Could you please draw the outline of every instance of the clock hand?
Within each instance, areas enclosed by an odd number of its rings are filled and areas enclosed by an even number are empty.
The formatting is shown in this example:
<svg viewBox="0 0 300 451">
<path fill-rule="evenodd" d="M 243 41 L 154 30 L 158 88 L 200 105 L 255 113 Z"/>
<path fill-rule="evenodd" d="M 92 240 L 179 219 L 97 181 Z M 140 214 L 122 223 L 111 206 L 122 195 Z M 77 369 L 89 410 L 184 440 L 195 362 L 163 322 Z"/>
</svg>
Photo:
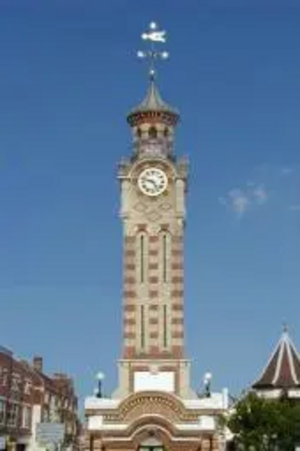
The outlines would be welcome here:
<svg viewBox="0 0 300 451">
<path fill-rule="evenodd" d="M 151 183 L 154 184 L 155 184 L 155 180 L 151 177 L 149 176 L 146 180 Z"/>
<path fill-rule="evenodd" d="M 154 181 L 150 179 L 145 179 L 145 183 L 149 186 L 149 183 L 156 188 L 156 185 Z"/>
<path fill-rule="evenodd" d="M 149 177 L 149 181 L 151 181 L 154 186 L 157 187 L 158 185 L 158 183 L 155 177 L 151 176 L 153 177 Z"/>
</svg>

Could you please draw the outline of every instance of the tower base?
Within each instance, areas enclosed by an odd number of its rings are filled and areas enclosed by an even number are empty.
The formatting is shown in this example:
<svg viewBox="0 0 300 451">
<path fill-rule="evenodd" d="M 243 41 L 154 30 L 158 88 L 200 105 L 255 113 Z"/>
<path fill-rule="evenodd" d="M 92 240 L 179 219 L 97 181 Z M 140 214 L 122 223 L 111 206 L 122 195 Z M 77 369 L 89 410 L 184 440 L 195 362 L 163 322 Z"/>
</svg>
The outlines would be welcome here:
<svg viewBox="0 0 300 451">
<path fill-rule="evenodd" d="M 175 394 L 158 391 L 141 391 L 132 394 L 121 400 L 95 397 L 87 398 L 85 404 L 85 412 L 87 420 L 87 426 L 85 447 L 91 451 L 124 451 L 166 451 L 194 451 L 214 451 L 224 449 L 223 433 L 220 419 L 227 409 L 227 393 L 213 393 L 208 397 L 189 399 L 181 399 Z"/>
</svg>

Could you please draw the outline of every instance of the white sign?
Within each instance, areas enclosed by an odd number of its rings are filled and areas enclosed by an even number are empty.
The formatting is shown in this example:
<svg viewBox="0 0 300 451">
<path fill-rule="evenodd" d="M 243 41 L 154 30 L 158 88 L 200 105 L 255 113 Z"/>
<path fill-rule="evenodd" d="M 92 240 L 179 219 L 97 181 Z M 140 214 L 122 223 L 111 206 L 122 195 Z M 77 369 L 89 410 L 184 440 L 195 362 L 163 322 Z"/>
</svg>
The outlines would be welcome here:
<svg viewBox="0 0 300 451">
<path fill-rule="evenodd" d="M 58 423 L 38 423 L 36 429 L 37 442 L 44 444 L 51 443 L 58 443 L 63 441 L 65 432 L 65 428 L 64 424 Z"/>
<path fill-rule="evenodd" d="M 163 372 L 153 373 L 146 371 L 136 371 L 134 374 L 134 392 L 152 390 L 157 391 L 162 391 L 171 393 L 175 391 L 175 379 L 174 372 Z"/>
<path fill-rule="evenodd" d="M 0 437 L 0 448 L 1 450 L 6 448 L 6 438 L 1 436 Z"/>
</svg>

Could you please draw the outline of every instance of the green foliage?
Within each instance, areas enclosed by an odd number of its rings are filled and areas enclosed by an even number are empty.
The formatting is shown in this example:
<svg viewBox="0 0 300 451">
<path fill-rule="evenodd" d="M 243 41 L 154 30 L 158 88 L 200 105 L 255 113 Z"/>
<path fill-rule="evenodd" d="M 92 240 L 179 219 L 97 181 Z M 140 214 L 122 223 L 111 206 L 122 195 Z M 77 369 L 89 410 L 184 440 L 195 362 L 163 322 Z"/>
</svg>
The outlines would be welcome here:
<svg viewBox="0 0 300 451">
<path fill-rule="evenodd" d="M 233 413 L 228 420 L 228 427 L 235 435 L 235 440 L 240 447 L 247 450 L 264 451 L 271 451 L 275 450 L 286 451 L 294 451 L 296 443 L 300 443 L 300 404 L 287 399 L 273 400 L 266 400 L 253 393 L 249 393 L 245 398 L 238 402 Z"/>
</svg>

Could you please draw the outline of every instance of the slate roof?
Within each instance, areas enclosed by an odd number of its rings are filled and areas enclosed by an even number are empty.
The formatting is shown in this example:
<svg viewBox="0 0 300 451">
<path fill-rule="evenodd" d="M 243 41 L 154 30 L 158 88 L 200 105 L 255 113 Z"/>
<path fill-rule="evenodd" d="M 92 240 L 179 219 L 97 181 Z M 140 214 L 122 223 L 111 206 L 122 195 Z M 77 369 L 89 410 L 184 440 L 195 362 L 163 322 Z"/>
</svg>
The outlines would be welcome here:
<svg viewBox="0 0 300 451">
<path fill-rule="evenodd" d="M 280 388 L 289 389 L 300 387 L 300 357 L 295 346 L 290 337 L 286 328 L 284 328 L 282 335 L 269 360 L 259 379 L 253 384 L 252 388 L 257 389 L 275 389 Z"/>
<path fill-rule="evenodd" d="M 150 81 L 146 96 L 143 101 L 130 112 L 127 119 L 130 124 L 135 123 L 138 117 L 142 118 L 144 119 L 148 114 L 156 113 L 160 113 L 163 118 L 169 117 L 169 122 L 176 124 L 179 118 L 179 114 L 178 111 L 167 104 L 162 98 L 160 94 L 157 86 L 154 80 L 150 80 Z"/>
<path fill-rule="evenodd" d="M 163 101 L 156 84 L 154 81 L 150 81 L 150 82 L 146 96 L 139 106 L 134 109 L 135 112 L 139 111 L 143 112 L 144 111 L 164 111 L 175 112 L 175 110 L 171 107 L 164 101 Z"/>
</svg>

